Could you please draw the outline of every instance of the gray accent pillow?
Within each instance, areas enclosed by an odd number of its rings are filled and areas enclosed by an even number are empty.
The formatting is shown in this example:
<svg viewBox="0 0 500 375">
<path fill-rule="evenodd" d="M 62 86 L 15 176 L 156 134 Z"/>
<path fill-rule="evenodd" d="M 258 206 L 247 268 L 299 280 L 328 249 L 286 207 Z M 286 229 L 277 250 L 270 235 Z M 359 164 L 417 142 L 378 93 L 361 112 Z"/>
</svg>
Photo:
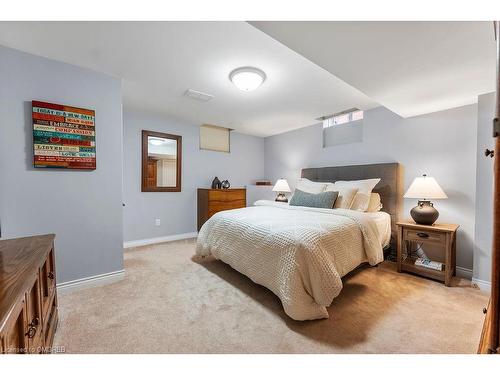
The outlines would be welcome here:
<svg viewBox="0 0 500 375">
<path fill-rule="evenodd" d="M 300 190 L 296 189 L 291 199 L 289 204 L 292 206 L 299 206 L 319 208 L 325 208 L 332 209 L 338 196 L 338 191 L 331 191 L 315 194 L 308 193 Z"/>
</svg>

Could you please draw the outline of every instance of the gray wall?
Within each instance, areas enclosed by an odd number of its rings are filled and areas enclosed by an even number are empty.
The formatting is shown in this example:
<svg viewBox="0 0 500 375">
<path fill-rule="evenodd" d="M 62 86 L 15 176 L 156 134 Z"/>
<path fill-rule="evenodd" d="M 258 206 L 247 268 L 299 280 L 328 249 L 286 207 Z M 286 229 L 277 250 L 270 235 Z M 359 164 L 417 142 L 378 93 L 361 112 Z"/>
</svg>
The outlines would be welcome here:
<svg viewBox="0 0 500 375">
<path fill-rule="evenodd" d="M 264 139 L 235 132 L 231 132 L 231 153 L 199 150 L 199 127 L 193 124 L 186 123 L 175 119 L 137 112 L 124 112 L 124 201 L 126 205 L 124 212 L 124 233 L 125 241 L 153 238 L 196 231 L 196 223 L 197 187 L 210 187 L 214 176 L 229 180 L 232 187 L 241 187 L 264 177 Z M 182 192 L 141 192 L 141 130 L 158 131 L 182 136 Z M 155 226 L 155 218 L 160 218 L 161 226 Z"/>
<path fill-rule="evenodd" d="M 469 105 L 453 109 L 412 118 L 404 119 L 383 107 L 376 108 L 365 112 L 363 124 L 363 142 L 322 148 L 322 125 L 320 124 L 267 138 L 265 142 L 265 177 L 273 181 L 281 177 L 287 178 L 292 188 L 297 182 L 302 168 L 311 167 L 392 162 L 397 161 L 404 166 L 405 190 L 414 178 L 425 173 L 435 177 L 450 199 L 435 202 L 440 214 L 440 221 L 461 224 L 458 236 L 457 265 L 472 270 L 473 262 L 473 251 L 475 204 L 477 105 Z M 415 200 L 404 199 L 404 216 L 409 218 L 409 210 L 416 204 Z"/>
<path fill-rule="evenodd" d="M 473 277 L 480 280 L 491 281 L 491 259 L 493 219 L 493 169 L 494 159 L 485 157 L 484 152 L 486 148 L 494 149 L 494 139 L 492 136 L 492 120 L 494 116 L 495 106 L 495 94 L 491 93 L 479 96 L 478 107 L 477 154 L 476 187 L 475 235 L 474 262 Z"/>
<path fill-rule="evenodd" d="M 323 146 L 326 147 L 339 146 L 337 145 L 350 144 L 364 141 L 363 140 L 363 120 L 360 120 L 345 124 L 341 124 L 323 129 Z"/>
<path fill-rule="evenodd" d="M 0 46 L 0 214 L 2 238 L 8 238 L 48 233 L 56 233 L 56 260 L 58 283 L 114 271 L 122 270 L 122 158 L 122 135 L 121 80 L 63 63 L 35 56 Z M 97 171 L 46 170 L 33 168 L 31 109 L 31 100 L 38 100 L 92 109 L 96 110 Z"/>
</svg>

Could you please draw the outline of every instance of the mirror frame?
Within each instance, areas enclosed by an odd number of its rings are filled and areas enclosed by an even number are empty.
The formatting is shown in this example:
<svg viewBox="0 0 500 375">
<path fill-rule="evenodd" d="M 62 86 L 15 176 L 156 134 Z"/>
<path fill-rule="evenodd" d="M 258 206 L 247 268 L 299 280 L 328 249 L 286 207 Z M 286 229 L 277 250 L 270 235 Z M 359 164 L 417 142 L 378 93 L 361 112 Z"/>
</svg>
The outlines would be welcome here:
<svg viewBox="0 0 500 375">
<path fill-rule="evenodd" d="M 180 192 L 181 190 L 182 157 L 182 136 L 146 130 L 142 130 L 142 158 L 141 191 L 144 192 Z M 170 187 L 155 187 L 147 186 L 147 169 L 148 147 L 148 136 L 171 139 L 177 141 L 177 155 L 176 178 L 176 186 Z"/>
</svg>

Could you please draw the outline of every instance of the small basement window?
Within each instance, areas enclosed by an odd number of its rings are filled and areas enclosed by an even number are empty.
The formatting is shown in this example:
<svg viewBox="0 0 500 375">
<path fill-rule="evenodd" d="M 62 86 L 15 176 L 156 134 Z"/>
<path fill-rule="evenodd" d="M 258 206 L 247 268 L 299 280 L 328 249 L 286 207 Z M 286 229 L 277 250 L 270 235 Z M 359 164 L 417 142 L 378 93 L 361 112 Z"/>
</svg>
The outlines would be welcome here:
<svg viewBox="0 0 500 375">
<path fill-rule="evenodd" d="M 345 111 L 328 116 L 324 116 L 318 119 L 322 120 L 323 128 L 327 128 L 336 125 L 346 124 L 352 122 L 356 121 L 363 120 L 363 111 L 356 108 L 354 108 Z"/>
<path fill-rule="evenodd" d="M 213 125 L 204 124 L 200 126 L 200 150 L 206 150 L 230 153 L 230 133 L 231 129 Z"/>
<path fill-rule="evenodd" d="M 363 111 L 356 108 L 353 108 L 336 114 L 322 117 L 317 120 L 322 120 L 323 128 L 323 147 L 329 147 L 353 143 L 358 143 L 363 141 Z"/>
</svg>

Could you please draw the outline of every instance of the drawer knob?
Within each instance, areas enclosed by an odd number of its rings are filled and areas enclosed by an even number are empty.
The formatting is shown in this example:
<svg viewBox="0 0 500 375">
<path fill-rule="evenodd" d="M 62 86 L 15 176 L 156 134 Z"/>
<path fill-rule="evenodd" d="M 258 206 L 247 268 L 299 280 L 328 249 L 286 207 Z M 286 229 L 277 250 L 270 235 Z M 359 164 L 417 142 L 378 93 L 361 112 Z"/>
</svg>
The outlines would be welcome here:
<svg viewBox="0 0 500 375">
<path fill-rule="evenodd" d="M 32 338 L 35 336 L 36 332 L 36 327 L 30 325 L 27 333 L 26 334 L 27 337 L 31 339 Z"/>
<path fill-rule="evenodd" d="M 51 270 L 48 274 L 48 278 L 52 280 L 54 279 L 54 274 Z"/>
<path fill-rule="evenodd" d="M 38 324 L 39 326 L 39 318 L 35 317 L 29 325 L 28 332 L 27 330 L 26 336 L 31 339 L 32 338 L 35 336 L 37 329 Z"/>
<path fill-rule="evenodd" d="M 492 158 L 494 157 L 494 150 L 492 150 L 486 149 L 484 153 L 487 158 L 488 156 Z"/>
<path fill-rule="evenodd" d="M 487 308 L 484 307 L 482 311 L 483 311 L 483 314 L 486 314 L 487 312 Z"/>
<path fill-rule="evenodd" d="M 417 235 L 418 237 L 423 238 L 429 238 L 429 234 L 421 232 L 418 232 Z"/>
</svg>

